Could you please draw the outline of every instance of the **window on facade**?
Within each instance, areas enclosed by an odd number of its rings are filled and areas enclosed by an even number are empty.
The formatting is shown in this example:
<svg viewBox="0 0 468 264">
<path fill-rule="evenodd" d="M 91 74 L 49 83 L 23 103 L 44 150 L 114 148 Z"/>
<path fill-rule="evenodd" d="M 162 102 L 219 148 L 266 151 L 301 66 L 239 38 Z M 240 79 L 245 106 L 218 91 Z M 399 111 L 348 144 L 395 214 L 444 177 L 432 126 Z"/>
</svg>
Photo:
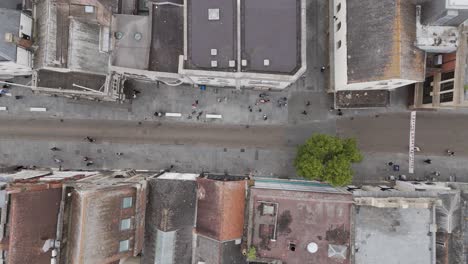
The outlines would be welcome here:
<svg viewBox="0 0 468 264">
<path fill-rule="evenodd" d="M 129 218 L 125 219 L 122 219 L 120 223 L 120 229 L 123 230 L 127 230 L 131 228 L 131 219 Z"/>
<path fill-rule="evenodd" d="M 123 209 L 130 208 L 133 206 L 133 198 L 131 197 L 125 197 L 122 202 L 122 207 Z"/>
<path fill-rule="evenodd" d="M 119 252 L 124 252 L 129 250 L 129 240 L 122 240 L 124 241 L 120 241 L 119 246 Z"/>
<path fill-rule="evenodd" d="M 441 74 L 441 81 L 452 79 L 455 77 L 454 72 L 453 70 L 452 72 L 448 72 L 444 73 Z"/>
<path fill-rule="evenodd" d="M 448 92 L 446 93 L 441 93 L 440 96 L 440 102 L 442 103 L 453 102 L 453 92 Z"/>
</svg>

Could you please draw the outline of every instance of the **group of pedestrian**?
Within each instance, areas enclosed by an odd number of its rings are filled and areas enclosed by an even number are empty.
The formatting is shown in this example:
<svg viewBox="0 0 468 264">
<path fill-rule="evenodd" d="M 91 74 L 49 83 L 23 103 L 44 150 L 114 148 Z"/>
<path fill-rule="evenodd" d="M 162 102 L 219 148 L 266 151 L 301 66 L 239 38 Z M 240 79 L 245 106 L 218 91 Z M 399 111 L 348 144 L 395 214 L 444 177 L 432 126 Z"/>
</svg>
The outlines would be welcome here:
<svg viewBox="0 0 468 264">
<path fill-rule="evenodd" d="M 305 105 L 306 107 L 306 108 L 310 106 L 311 105 L 310 101 L 306 101 Z M 301 113 L 301 114 L 306 115 L 309 113 L 305 110 L 304 109 Z"/>
<path fill-rule="evenodd" d="M 90 157 L 86 156 L 84 156 L 83 159 L 82 159 L 86 166 L 88 167 L 94 164 L 94 162 Z M 59 164 L 61 170 L 61 165 L 63 162 L 63 160 L 54 155 L 53 158 L 55 163 Z M 91 137 L 87 136 L 83 139 L 90 143 L 94 143 L 95 141 L 95 139 Z M 61 151 L 61 149 L 55 146 L 49 149 L 53 152 Z M 123 154 L 123 152 L 117 152 L 116 155 L 118 156 L 122 156 Z"/>
<path fill-rule="evenodd" d="M 83 159 L 84 162 L 86 162 L 86 166 L 88 167 L 94 164 L 94 163 L 89 157 L 85 156 Z"/>
<path fill-rule="evenodd" d="M 261 99 L 255 103 L 255 106 L 258 106 L 259 104 L 259 102 L 264 103 L 271 101 L 268 99 Z M 254 111 L 253 107 L 249 105 L 248 107 L 248 111 L 252 113 Z M 269 117 L 265 114 L 262 115 L 264 121 L 266 121 L 268 118 Z M 259 95 L 262 98 L 266 98 L 266 93 L 263 93 Z M 263 111 L 261 107 L 257 107 L 259 108 L 255 111 L 258 111 L 260 114 Z"/>
</svg>

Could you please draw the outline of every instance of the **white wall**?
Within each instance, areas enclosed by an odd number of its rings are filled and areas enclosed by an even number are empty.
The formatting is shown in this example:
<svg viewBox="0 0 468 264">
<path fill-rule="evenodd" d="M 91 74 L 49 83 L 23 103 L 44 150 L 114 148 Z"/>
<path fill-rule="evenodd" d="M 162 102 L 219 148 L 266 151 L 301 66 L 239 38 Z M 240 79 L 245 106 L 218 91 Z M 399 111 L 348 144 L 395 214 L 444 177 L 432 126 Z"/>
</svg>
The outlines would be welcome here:
<svg viewBox="0 0 468 264">
<path fill-rule="evenodd" d="M 336 91 L 345 90 L 371 90 L 375 89 L 380 90 L 382 89 L 389 90 L 405 86 L 413 83 L 417 83 L 413 80 L 397 79 L 388 79 L 390 80 L 385 80 L 369 82 L 354 83 L 343 85 L 345 86 L 336 87 Z"/>
<path fill-rule="evenodd" d="M 14 62 L 8 61 L 6 62 L 0 62 L 0 76 L 4 76 L 1 78 L 6 78 L 9 76 L 22 76 L 31 75 L 32 71 L 30 67 L 26 67 L 22 65 L 16 63 Z"/>
<path fill-rule="evenodd" d="M 333 31 L 334 41 L 332 46 L 334 54 L 334 82 L 335 90 L 338 90 L 347 85 L 348 80 L 347 71 L 347 29 L 346 16 L 347 18 L 346 9 L 346 0 L 333 0 L 331 8 L 333 8 L 333 14 L 338 19 L 331 18 L 331 22 L 334 24 Z M 338 10 L 338 6 L 341 6 L 339 12 Z M 338 25 L 341 25 L 340 29 L 338 29 Z M 338 48 L 340 42 L 341 46 Z"/>
<path fill-rule="evenodd" d="M 23 32 L 24 34 L 32 37 L 32 18 L 22 13 L 20 17 L 20 24 L 19 35 L 21 38 Z"/>
</svg>

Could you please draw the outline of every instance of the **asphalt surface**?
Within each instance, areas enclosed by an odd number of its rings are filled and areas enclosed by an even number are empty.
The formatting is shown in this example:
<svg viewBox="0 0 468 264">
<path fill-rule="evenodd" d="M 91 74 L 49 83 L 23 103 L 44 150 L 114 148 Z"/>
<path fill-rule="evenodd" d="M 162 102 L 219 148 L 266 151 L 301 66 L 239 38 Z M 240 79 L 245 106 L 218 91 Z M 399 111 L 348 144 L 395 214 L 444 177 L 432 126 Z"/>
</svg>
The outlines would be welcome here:
<svg viewBox="0 0 468 264">
<path fill-rule="evenodd" d="M 317 128 L 332 125 L 333 121 L 297 126 L 264 125 L 260 126 L 201 124 L 194 124 L 150 121 L 152 122 L 98 120 L 21 119 L 0 119 L 0 138 L 5 139 L 11 139 L 81 141 L 87 136 L 95 138 L 99 144 L 103 142 L 116 143 L 130 143 L 192 145 L 224 147 L 268 148 L 279 149 L 294 147 L 300 144 L 315 132 L 321 132 Z M 355 137 L 362 152 L 398 153 L 408 153 L 409 129 L 409 113 L 395 113 L 368 116 L 346 117 L 336 119 L 336 133 L 343 137 Z M 462 115 L 418 112 L 416 122 L 416 145 L 421 148 L 421 153 L 429 155 L 444 155 L 447 149 L 454 150 L 457 156 L 468 156 L 468 140 L 463 132 L 468 130 L 467 115 Z"/>
<path fill-rule="evenodd" d="M 209 125 L 174 123 L 144 122 L 118 121 L 76 120 L 40 119 L 20 120 L 14 119 L 0 119 L 0 138 L 5 139 L 16 139 L 58 141 L 85 141 L 86 136 L 96 139 L 96 143 L 143 143 L 181 145 L 217 146 L 230 147 L 273 148 L 286 148 L 286 129 L 276 126 L 257 126 L 253 127 L 234 125 Z"/>
<path fill-rule="evenodd" d="M 361 149 L 366 152 L 408 153 L 409 139 L 410 113 L 396 113 L 394 114 L 383 114 L 375 116 L 344 117 L 337 120 L 337 131 L 338 135 L 356 138 Z M 429 112 L 417 112 L 416 125 L 415 143 L 422 151 L 417 154 L 436 155 L 445 155 L 447 149 L 454 151 L 456 156 L 468 156 L 468 141 L 465 131 L 468 131 L 468 116 L 461 114 Z"/>
</svg>

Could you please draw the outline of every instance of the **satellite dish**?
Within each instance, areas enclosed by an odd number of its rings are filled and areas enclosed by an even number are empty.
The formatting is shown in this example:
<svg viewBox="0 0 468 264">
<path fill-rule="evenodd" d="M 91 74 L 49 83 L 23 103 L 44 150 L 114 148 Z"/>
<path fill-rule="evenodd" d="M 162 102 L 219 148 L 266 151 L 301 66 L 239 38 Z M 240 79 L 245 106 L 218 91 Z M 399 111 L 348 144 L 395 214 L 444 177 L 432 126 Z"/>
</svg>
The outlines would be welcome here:
<svg viewBox="0 0 468 264">
<path fill-rule="evenodd" d="M 316 253 L 318 249 L 318 245 L 316 243 L 312 242 L 307 245 L 307 250 L 308 252 L 314 254 L 312 253 Z"/>
</svg>

